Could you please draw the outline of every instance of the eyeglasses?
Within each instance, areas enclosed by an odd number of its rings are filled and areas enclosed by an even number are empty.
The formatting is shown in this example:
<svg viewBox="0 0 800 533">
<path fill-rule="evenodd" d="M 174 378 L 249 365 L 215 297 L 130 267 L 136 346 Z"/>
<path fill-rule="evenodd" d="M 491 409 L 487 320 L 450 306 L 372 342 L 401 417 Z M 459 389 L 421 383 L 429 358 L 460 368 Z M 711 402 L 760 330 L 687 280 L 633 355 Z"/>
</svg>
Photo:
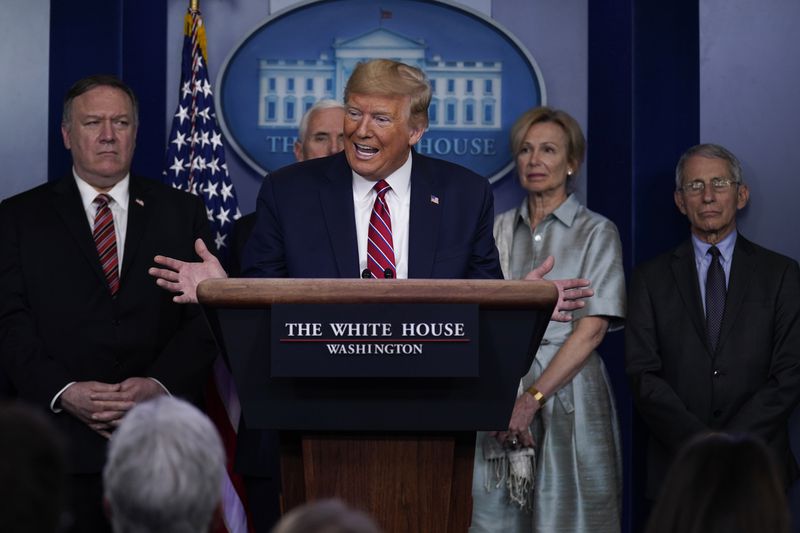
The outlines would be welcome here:
<svg viewBox="0 0 800 533">
<path fill-rule="evenodd" d="M 724 193 L 729 191 L 733 185 L 738 185 L 740 182 L 725 178 L 715 177 L 710 180 L 710 183 L 713 190 L 718 193 Z M 685 184 L 678 189 L 682 190 L 685 194 L 694 196 L 702 194 L 706 188 L 706 183 L 700 180 L 696 180 Z"/>
</svg>

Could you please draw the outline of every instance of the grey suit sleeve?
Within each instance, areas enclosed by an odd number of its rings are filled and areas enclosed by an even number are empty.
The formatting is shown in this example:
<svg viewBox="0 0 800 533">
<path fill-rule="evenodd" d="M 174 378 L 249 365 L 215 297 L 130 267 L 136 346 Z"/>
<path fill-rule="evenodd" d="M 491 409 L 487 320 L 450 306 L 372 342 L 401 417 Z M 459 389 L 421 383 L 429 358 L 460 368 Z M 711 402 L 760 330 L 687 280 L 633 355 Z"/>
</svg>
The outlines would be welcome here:
<svg viewBox="0 0 800 533">
<path fill-rule="evenodd" d="M 669 449 L 675 450 L 693 435 L 708 429 L 702 421 L 689 411 L 673 388 L 661 375 L 662 363 L 655 315 L 657 311 L 645 276 L 640 270 L 634 274 L 630 287 L 627 319 L 625 328 L 626 350 L 626 368 L 630 381 L 634 402 L 654 437 Z"/>
</svg>

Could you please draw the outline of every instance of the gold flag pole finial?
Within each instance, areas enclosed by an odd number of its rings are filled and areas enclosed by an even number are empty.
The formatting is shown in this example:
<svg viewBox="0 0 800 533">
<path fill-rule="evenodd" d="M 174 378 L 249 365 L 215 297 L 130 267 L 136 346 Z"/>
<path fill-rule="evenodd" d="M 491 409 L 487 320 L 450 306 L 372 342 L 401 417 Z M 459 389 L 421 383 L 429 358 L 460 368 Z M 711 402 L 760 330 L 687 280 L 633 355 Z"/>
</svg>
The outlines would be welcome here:
<svg viewBox="0 0 800 533">
<path fill-rule="evenodd" d="M 199 11 L 199 0 L 190 0 L 190 10 L 195 11 Z"/>
</svg>

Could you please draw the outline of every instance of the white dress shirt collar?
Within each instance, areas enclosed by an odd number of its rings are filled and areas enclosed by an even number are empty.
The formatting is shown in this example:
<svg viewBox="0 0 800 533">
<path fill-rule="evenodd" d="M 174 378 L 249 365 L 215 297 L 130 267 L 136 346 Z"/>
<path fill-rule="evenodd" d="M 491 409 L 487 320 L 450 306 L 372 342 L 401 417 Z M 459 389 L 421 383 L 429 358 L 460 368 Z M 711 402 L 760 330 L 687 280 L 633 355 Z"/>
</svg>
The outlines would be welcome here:
<svg viewBox="0 0 800 533">
<path fill-rule="evenodd" d="M 412 157 L 410 153 L 408 157 L 403 165 L 388 176 L 385 180 L 391 187 L 391 191 L 395 193 L 401 203 L 407 201 L 410 194 L 410 182 L 412 163 Z M 352 171 L 354 200 L 362 200 L 371 193 L 376 181 L 366 179 L 354 171 Z"/>
<path fill-rule="evenodd" d="M 97 210 L 92 205 L 98 194 L 100 194 L 97 190 L 79 176 L 73 166 L 73 175 L 79 190 L 85 211 L 92 213 L 90 224 L 93 223 L 94 213 Z M 129 199 L 129 192 L 130 176 L 128 173 L 124 178 L 114 185 L 112 189 L 105 194 L 109 195 L 123 210 L 127 210 Z"/>
</svg>

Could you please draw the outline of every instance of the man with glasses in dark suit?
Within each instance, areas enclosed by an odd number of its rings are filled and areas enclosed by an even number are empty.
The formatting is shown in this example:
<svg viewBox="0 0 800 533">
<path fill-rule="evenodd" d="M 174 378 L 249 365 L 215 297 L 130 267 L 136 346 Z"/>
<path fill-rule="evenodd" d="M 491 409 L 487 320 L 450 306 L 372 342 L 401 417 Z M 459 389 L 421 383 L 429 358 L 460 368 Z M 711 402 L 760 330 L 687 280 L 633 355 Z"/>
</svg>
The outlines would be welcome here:
<svg viewBox="0 0 800 533">
<path fill-rule="evenodd" d="M 788 420 L 800 397 L 800 270 L 797 262 L 748 241 L 737 230 L 736 215 L 749 201 L 749 187 L 743 182 L 740 163 L 732 153 L 719 145 L 703 144 L 690 148 L 677 164 L 674 202 L 691 224 L 691 238 L 676 248 L 638 267 L 631 283 L 626 328 L 626 361 L 635 403 L 649 429 L 647 498 L 654 500 L 672 458 L 681 446 L 699 433 L 714 431 L 754 434 L 764 441 L 775 455 L 787 485 L 799 476 L 797 463 L 789 447 Z"/>
</svg>

